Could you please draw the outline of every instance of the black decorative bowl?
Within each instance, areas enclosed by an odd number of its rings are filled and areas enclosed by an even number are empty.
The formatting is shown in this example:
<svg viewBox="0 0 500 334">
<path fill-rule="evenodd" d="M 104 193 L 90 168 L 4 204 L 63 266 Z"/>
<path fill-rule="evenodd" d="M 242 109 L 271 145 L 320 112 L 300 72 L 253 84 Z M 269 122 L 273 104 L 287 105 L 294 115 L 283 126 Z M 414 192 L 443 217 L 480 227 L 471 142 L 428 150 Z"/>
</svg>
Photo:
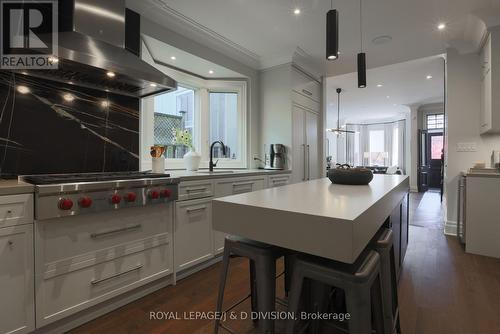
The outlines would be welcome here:
<svg viewBox="0 0 500 334">
<path fill-rule="evenodd" d="M 370 183 L 373 178 L 373 174 L 371 170 L 366 168 L 352 168 L 348 165 L 340 165 L 334 169 L 330 169 L 328 172 L 328 177 L 332 183 L 338 184 L 349 185 L 366 185 Z"/>
</svg>

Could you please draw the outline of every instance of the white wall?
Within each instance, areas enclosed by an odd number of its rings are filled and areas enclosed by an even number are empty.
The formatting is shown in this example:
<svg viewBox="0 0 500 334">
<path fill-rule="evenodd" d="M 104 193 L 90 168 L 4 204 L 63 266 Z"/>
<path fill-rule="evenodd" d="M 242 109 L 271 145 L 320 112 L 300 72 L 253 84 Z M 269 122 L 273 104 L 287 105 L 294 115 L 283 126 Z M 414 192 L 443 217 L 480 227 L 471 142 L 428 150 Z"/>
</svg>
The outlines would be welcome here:
<svg viewBox="0 0 500 334">
<path fill-rule="evenodd" d="M 495 149 L 500 149 L 500 135 L 480 136 L 480 64 L 479 55 L 475 53 L 462 55 L 450 48 L 447 52 L 447 81 L 446 126 L 448 151 L 445 160 L 445 196 L 446 202 L 445 233 L 455 234 L 457 211 L 457 183 L 461 172 L 467 170 L 477 161 L 483 161 L 489 164 L 491 151 Z M 462 142 L 474 142 L 477 146 L 477 152 L 456 152 L 457 144 Z"/>
</svg>

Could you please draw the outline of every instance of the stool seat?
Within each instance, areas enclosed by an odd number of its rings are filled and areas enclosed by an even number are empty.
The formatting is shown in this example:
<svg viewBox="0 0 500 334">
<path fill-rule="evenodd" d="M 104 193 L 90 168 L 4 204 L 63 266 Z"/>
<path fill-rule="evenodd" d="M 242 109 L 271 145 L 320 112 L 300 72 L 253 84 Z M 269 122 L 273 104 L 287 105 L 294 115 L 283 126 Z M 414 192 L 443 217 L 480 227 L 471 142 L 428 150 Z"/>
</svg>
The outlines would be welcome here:
<svg viewBox="0 0 500 334">
<path fill-rule="evenodd" d="M 225 238 L 223 258 L 219 289 L 217 303 L 217 312 L 222 312 L 222 307 L 226 280 L 231 256 L 236 256 L 248 258 L 250 263 L 250 283 L 252 311 L 257 311 L 269 314 L 275 310 L 275 306 L 276 294 L 275 289 L 276 267 L 276 260 L 288 253 L 285 249 L 259 242 L 236 236 L 229 236 Z M 274 320 L 267 317 L 258 321 L 258 325 L 260 333 L 274 333 Z M 224 326 L 220 323 L 220 319 L 216 319 L 215 324 L 214 333 L 217 334 L 220 326 Z"/>
<path fill-rule="evenodd" d="M 376 333 L 380 334 L 384 333 L 384 311 L 382 299 L 382 289 L 380 271 L 380 257 L 378 253 L 372 250 L 363 252 L 355 264 L 350 265 L 311 256 L 297 256 L 292 259 L 292 275 L 291 290 L 289 294 L 289 312 L 297 314 L 299 309 L 299 304 L 304 282 L 307 278 L 316 284 L 338 288 L 345 291 L 347 312 L 352 316 L 349 322 L 349 334 L 366 334 L 372 332 L 372 312 Z M 294 334 L 296 320 L 292 318 L 287 320 L 286 329 L 286 334 Z"/>
</svg>

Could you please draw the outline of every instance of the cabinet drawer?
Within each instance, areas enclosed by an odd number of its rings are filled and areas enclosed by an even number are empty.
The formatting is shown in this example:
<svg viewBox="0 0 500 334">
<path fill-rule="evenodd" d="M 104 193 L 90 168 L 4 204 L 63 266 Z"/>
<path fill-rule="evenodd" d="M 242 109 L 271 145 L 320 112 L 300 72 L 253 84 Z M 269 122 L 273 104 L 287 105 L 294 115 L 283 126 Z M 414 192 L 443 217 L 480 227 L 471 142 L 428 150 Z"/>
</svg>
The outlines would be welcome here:
<svg viewBox="0 0 500 334">
<path fill-rule="evenodd" d="M 236 178 L 224 179 L 216 182 L 215 187 L 215 197 L 220 197 L 243 193 L 245 193 L 263 189 L 267 188 L 267 176 L 258 176 L 256 177 L 248 177 Z"/>
<path fill-rule="evenodd" d="M 163 233 L 171 233 L 173 217 L 173 204 L 152 206 L 148 211 L 141 207 L 100 213 L 91 221 L 86 215 L 67 217 L 63 219 L 51 219 L 37 222 L 35 228 L 37 236 L 37 253 L 42 263 L 48 263 L 64 259 L 72 258 L 78 255 L 119 246 L 129 242 L 140 240 Z"/>
<path fill-rule="evenodd" d="M 281 186 L 289 184 L 291 180 L 291 174 L 280 174 L 276 175 L 270 175 L 269 178 L 269 182 L 268 186 L 269 188 Z"/>
<path fill-rule="evenodd" d="M 163 242 L 146 249 L 119 257 L 112 260 L 82 267 L 77 265 L 61 275 L 50 270 L 40 274 L 37 278 L 36 295 L 37 313 L 37 325 L 45 325 L 68 316 L 130 290 L 172 273 L 172 257 L 171 244 L 167 238 Z"/>
<path fill-rule="evenodd" d="M 211 221 L 212 211 L 212 198 L 186 201 L 176 203 L 176 216 L 174 228 L 174 245 L 175 267 L 177 271 L 183 270 L 205 261 L 213 257 L 212 225 Z"/>
<path fill-rule="evenodd" d="M 33 195 L 31 194 L 22 194 L 18 195 L 0 196 L 0 228 L 10 226 L 25 224 L 33 224 L 33 218 L 34 212 Z"/>
<path fill-rule="evenodd" d="M 307 75 L 296 69 L 293 69 L 292 76 L 292 84 L 293 90 L 299 94 L 317 102 L 321 102 L 321 86 L 319 82 Z"/>
<path fill-rule="evenodd" d="M 204 180 L 202 181 L 191 181 L 181 182 L 179 185 L 179 194 L 178 199 L 179 201 L 186 200 L 201 198 L 209 197 L 213 196 L 213 182 L 209 180 Z"/>
</svg>

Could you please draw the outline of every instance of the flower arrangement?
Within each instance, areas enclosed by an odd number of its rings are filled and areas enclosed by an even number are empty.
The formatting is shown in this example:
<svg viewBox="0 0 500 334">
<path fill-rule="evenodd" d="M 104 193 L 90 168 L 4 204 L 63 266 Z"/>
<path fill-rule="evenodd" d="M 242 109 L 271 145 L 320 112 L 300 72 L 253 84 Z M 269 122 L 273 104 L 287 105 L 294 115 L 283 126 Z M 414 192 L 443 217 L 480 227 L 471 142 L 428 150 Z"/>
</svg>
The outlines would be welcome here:
<svg viewBox="0 0 500 334">
<path fill-rule="evenodd" d="M 194 150 L 192 142 L 192 136 L 189 132 L 188 130 L 184 130 L 179 128 L 177 128 L 173 130 L 174 137 L 173 142 L 173 144 L 180 145 L 184 145 L 188 147 L 190 149 Z"/>
</svg>

